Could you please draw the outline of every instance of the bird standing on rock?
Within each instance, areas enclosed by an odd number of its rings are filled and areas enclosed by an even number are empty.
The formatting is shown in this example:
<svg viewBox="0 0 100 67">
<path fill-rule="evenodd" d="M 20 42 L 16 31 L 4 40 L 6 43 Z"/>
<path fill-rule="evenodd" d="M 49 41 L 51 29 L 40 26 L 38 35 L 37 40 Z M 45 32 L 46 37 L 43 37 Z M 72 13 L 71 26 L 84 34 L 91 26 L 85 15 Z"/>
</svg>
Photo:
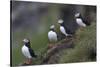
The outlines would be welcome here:
<svg viewBox="0 0 100 67">
<path fill-rule="evenodd" d="M 35 54 L 31 47 L 29 39 L 24 38 L 26 39 L 23 40 L 24 44 L 22 48 L 22 54 L 27 58 L 27 62 L 26 60 L 25 64 L 32 64 L 32 60 L 33 56 L 35 58 L 38 56 L 36 55 Z"/>
<path fill-rule="evenodd" d="M 72 32 L 68 29 L 66 27 L 63 23 L 63 20 L 61 19 L 59 19 L 58 22 L 60 25 L 60 29 L 61 33 L 65 35 L 66 37 L 71 36 L 73 35 L 69 34 Z"/>
<path fill-rule="evenodd" d="M 56 27 L 53 25 L 50 26 L 50 31 L 48 33 L 48 38 L 51 44 L 50 46 L 49 44 L 49 48 L 53 47 L 52 43 L 53 44 L 55 44 L 57 41 L 57 34 L 54 29 Z"/>
</svg>

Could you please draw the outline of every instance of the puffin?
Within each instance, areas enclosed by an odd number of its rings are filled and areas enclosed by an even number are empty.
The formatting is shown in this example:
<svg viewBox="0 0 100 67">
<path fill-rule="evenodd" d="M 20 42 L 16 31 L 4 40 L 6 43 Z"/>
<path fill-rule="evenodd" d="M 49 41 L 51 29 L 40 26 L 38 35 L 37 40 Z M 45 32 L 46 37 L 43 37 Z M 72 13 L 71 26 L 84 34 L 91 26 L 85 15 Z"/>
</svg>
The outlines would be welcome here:
<svg viewBox="0 0 100 67">
<path fill-rule="evenodd" d="M 85 27 L 90 25 L 90 24 L 87 19 L 82 17 L 81 13 L 76 13 L 75 16 L 75 20 L 77 24 L 81 27 Z"/>
<path fill-rule="evenodd" d="M 27 59 L 28 60 L 24 63 L 27 64 L 32 64 L 32 59 L 37 57 L 37 56 L 32 48 L 31 49 L 30 40 L 26 38 L 24 40 L 23 38 L 24 45 L 22 47 L 22 53 Z"/>
<path fill-rule="evenodd" d="M 63 22 L 65 22 L 61 19 L 59 19 L 58 22 L 60 25 L 60 32 L 63 34 L 67 37 L 68 37 L 72 36 L 71 31 L 65 26 Z"/>
<path fill-rule="evenodd" d="M 55 27 L 56 26 L 52 25 L 51 24 L 50 29 L 48 33 L 48 37 L 49 41 L 51 44 L 50 44 L 49 44 L 48 48 L 52 48 L 54 46 L 52 44 L 54 44 L 57 42 L 57 34 L 54 29 Z"/>
</svg>

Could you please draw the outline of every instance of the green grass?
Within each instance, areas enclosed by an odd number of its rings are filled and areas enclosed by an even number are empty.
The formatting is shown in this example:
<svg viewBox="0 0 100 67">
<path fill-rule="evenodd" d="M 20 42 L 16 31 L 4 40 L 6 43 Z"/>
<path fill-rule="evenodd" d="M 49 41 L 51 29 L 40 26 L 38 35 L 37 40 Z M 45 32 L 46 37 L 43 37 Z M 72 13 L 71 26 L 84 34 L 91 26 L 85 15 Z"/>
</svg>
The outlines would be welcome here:
<svg viewBox="0 0 100 67">
<path fill-rule="evenodd" d="M 92 23 L 92 25 L 85 28 L 77 31 L 76 36 L 76 38 L 74 42 L 75 46 L 75 48 L 69 49 L 64 50 L 62 56 L 60 58 L 59 63 L 65 63 L 80 62 L 85 62 L 92 61 L 96 61 L 96 57 L 92 55 L 95 55 L 91 53 L 96 52 L 96 23 Z"/>
</svg>

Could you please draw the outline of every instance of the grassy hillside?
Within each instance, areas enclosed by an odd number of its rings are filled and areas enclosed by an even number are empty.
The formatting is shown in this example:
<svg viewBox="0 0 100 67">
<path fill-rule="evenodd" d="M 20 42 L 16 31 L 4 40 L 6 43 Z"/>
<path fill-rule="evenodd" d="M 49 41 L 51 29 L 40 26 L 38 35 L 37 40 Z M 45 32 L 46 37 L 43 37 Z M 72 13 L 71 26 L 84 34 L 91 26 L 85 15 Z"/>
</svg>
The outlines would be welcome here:
<svg viewBox="0 0 100 67">
<path fill-rule="evenodd" d="M 89 25 L 88 27 L 77 30 L 77 32 L 75 36 L 74 45 L 75 45 L 74 48 L 66 49 L 59 51 L 61 52 L 56 54 L 60 56 L 59 57 L 57 60 L 59 61 L 56 63 L 66 63 L 81 62 L 96 61 L 96 23 L 92 23 L 90 27 Z M 42 60 L 43 60 L 43 57 L 41 57 L 41 54 L 44 56 L 42 52 L 46 49 L 47 46 L 47 42 L 49 41 L 44 42 L 44 40 L 47 40 L 46 37 L 47 39 L 47 35 L 44 39 L 44 36 L 37 36 L 39 37 L 35 38 L 35 42 L 33 38 L 32 40 L 32 45 L 33 43 L 32 48 L 34 49 L 38 56 L 38 58 L 33 61 L 33 65 L 41 64 Z M 22 42 L 20 42 L 19 46 L 12 50 L 14 51 L 12 52 L 14 56 L 12 56 L 13 65 L 19 65 L 17 64 L 23 63 L 23 62 L 25 59 L 22 54 L 21 51 Z M 37 45 L 34 43 L 38 43 L 38 45 Z M 40 39 L 37 38 L 40 37 Z M 42 34 L 45 35 L 47 34 Z M 53 63 L 53 60 L 52 61 Z"/>
<path fill-rule="evenodd" d="M 75 48 L 69 49 L 64 50 L 62 53 L 63 53 L 59 60 L 59 63 L 64 63 L 79 62 L 94 61 L 96 61 L 96 23 L 92 23 L 91 26 L 89 26 L 85 28 L 80 30 L 81 29 L 78 30 L 76 34 L 76 38 L 74 42 Z"/>
</svg>

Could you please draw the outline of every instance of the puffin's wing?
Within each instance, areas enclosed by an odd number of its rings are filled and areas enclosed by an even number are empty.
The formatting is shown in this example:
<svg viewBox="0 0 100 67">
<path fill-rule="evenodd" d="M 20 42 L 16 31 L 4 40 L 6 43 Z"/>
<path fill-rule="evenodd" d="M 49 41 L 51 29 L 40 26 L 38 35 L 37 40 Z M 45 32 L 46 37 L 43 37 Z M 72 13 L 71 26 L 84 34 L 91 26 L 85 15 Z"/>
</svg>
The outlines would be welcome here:
<svg viewBox="0 0 100 67">
<path fill-rule="evenodd" d="M 86 25 L 90 25 L 89 18 L 90 17 L 81 17 L 83 21 Z"/>
<path fill-rule="evenodd" d="M 65 30 L 67 34 L 73 34 L 71 30 L 69 29 L 67 28 L 69 27 L 64 26 Z"/>
<path fill-rule="evenodd" d="M 29 51 L 32 57 L 36 57 L 38 56 L 34 54 L 36 53 L 30 48 L 29 47 Z"/>
</svg>

